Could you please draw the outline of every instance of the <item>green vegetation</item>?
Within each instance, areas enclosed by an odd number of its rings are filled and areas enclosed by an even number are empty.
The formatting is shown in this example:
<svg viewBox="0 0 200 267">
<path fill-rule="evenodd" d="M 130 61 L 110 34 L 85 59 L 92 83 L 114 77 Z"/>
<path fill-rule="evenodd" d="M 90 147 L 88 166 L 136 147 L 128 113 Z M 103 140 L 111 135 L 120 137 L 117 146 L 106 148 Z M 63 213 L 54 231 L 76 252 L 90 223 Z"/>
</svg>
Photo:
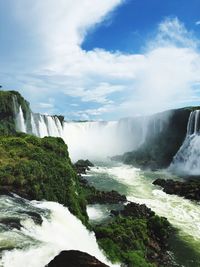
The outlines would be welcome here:
<svg viewBox="0 0 200 267">
<path fill-rule="evenodd" d="M 67 146 L 61 138 L 46 137 L 41 139 L 31 135 L 16 133 L 15 116 L 16 112 L 15 101 L 22 109 L 26 122 L 28 132 L 31 132 L 31 111 L 29 107 L 29 103 L 17 92 L 13 91 L 0 91 L 0 192 L 13 192 L 28 199 L 45 200 L 58 202 L 68 207 L 70 211 L 80 219 L 89 227 L 86 209 L 86 203 L 102 203 L 105 201 L 124 201 L 124 197 L 112 192 L 102 192 L 80 180 L 73 166 L 69 157 Z M 119 214 L 113 218 L 106 224 L 94 227 L 99 244 L 108 256 L 112 262 L 122 262 L 131 267 L 145 267 L 162 266 L 162 264 L 157 264 L 165 252 L 169 229 L 169 225 L 166 219 L 158 217 L 154 214 L 142 217 L 140 208 L 138 217 L 135 212 L 134 216 Z M 184 137 L 189 111 L 187 109 L 183 115 L 184 119 L 178 116 L 172 120 L 170 125 L 162 136 L 152 137 L 140 150 L 125 155 L 123 160 L 127 163 L 136 163 L 144 165 L 151 163 L 164 166 L 175 153 L 174 152 L 182 142 Z M 64 119 L 62 116 L 57 116 L 62 123 Z M 178 130 L 175 130 L 178 122 Z"/>
<path fill-rule="evenodd" d="M 100 225 L 95 228 L 95 232 L 100 246 L 105 252 L 109 258 L 113 263 L 120 262 L 124 263 L 130 267 L 150 267 L 157 266 L 159 260 L 159 266 L 162 266 L 161 262 L 163 261 L 162 256 L 165 252 L 165 247 L 169 233 L 169 225 L 168 221 L 164 218 L 154 215 L 149 218 L 138 218 L 130 216 L 126 217 L 119 215 L 112 221 L 105 225 Z"/>
<path fill-rule="evenodd" d="M 46 137 L 41 139 L 30 135 L 22 134 L 18 134 L 15 136 L 6 137 L 0 136 L 0 189 L 6 189 L 16 193 L 24 197 L 38 200 L 45 199 L 51 201 L 56 201 L 69 207 L 69 210 L 85 223 L 87 222 L 86 205 L 78 179 L 70 160 L 68 153 L 67 146 L 61 138 Z"/>
</svg>

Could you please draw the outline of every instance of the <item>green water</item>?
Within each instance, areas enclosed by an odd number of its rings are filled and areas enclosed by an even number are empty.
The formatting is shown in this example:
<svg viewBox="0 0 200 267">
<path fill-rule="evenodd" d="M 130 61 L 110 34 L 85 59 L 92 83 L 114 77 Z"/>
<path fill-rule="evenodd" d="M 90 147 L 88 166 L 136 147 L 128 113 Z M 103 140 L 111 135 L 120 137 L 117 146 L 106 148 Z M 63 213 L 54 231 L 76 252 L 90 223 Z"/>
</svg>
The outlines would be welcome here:
<svg viewBox="0 0 200 267">
<path fill-rule="evenodd" d="M 172 254 L 177 264 L 176 266 L 193 267 L 200 267 L 200 206 L 199 204 L 174 195 L 169 195 L 163 192 L 160 187 L 155 186 L 151 183 L 158 178 L 166 178 L 177 179 L 179 178 L 166 172 L 145 172 L 127 165 L 119 164 L 111 162 L 101 163 L 99 161 L 96 165 L 97 167 L 93 167 L 86 177 L 89 182 L 97 188 L 101 190 L 115 190 L 122 194 L 126 195 L 128 200 L 141 204 L 145 204 L 159 215 L 166 217 L 177 230 L 177 234 L 170 240 Z"/>
</svg>

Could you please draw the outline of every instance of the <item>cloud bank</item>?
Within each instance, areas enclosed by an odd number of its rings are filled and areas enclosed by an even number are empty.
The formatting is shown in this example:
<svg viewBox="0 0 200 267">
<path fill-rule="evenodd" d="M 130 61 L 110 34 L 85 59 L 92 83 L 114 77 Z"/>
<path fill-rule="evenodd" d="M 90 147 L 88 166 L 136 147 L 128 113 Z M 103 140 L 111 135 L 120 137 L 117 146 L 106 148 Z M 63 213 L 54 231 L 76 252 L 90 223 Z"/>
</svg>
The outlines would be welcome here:
<svg viewBox="0 0 200 267">
<path fill-rule="evenodd" d="M 23 33 L 29 41 L 34 39 L 34 47 L 26 47 L 26 58 L 22 57 L 27 68 L 25 70 L 22 63 L 13 67 L 12 79 L 16 80 L 20 86 L 20 90 L 31 102 L 34 108 L 38 110 L 52 113 L 61 112 L 65 114 L 67 118 L 87 119 L 114 118 L 157 112 L 165 109 L 190 105 L 195 103 L 199 104 L 200 80 L 200 64 L 199 41 L 177 18 L 166 19 L 160 23 L 151 38 L 147 40 L 143 50 L 140 54 L 127 54 L 117 51 L 112 52 L 97 48 L 90 51 L 83 50 L 81 46 L 88 33 L 98 25 L 108 19 L 112 19 L 112 13 L 119 5 L 123 4 L 123 0 L 47 0 L 43 1 L 39 0 L 17 0 L 10 7 L 13 17 L 17 23 L 16 27 L 21 29 L 23 24 Z M 11 79 L 8 70 L 3 78 Z"/>
</svg>

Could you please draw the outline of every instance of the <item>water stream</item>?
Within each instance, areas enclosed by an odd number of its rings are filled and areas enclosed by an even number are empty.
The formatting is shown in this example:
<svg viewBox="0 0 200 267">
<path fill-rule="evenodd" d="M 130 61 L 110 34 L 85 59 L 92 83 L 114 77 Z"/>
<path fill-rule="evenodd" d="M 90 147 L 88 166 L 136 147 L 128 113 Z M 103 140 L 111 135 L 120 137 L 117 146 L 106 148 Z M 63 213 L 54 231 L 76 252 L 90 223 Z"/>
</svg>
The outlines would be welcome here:
<svg viewBox="0 0 200 267">
<path fill-rule="evenodd" d="M 130 166 L 122 164 L 115 164 L 110 161 L 110 165 L 108 162 L 104 163 L 98 163 L 98 166 L 93 168 L 86 177 L 91 184 L 95 185 L 98 189 L 105 190 L 114 189 L 123 194 L 126 194 L 128 200 L 134 202 L 141 204 L 145 204 L 154 211 L 158 215 L 166 217 L 169 221 L 177 230 L 177 235 L 171 240 L 173 253 L 178 265 L 176 266 L 195 267 L 200 266 L 200 206 L 199 204 L 175 195 L 169 195 L 163 192 L 160 187 L 155 186 L 151 183 L 158 177 L 175 179 L 178 178 L 166 172 L 145 172 Z M 96 216 L 100 221 L 102 216 L 106 216 L 103 210 L 97 207 L 95 216 L 95 210 L 92 210 L 93 220 Z"/>
</svg>

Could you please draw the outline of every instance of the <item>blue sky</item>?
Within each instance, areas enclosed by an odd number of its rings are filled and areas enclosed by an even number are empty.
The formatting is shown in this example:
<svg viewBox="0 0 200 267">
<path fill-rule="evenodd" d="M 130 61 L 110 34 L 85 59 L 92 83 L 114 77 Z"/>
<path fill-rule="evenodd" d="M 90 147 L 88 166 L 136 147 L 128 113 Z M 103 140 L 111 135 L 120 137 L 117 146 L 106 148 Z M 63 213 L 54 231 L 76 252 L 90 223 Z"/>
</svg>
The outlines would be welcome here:
<svg viewBox="0 0 200 267">
<path fill-rule="evenodd" d="M 108 23 L 104 23 L 89 34 L 82 45 L 83 49 L 90 50 L 97 47 L 112 51 L 113 50 L 118 50 L 129 53 L 141 53 L 144 45 L 145 45 L 147 38 L 150 38 L 156 29 L 157 25 L 166 18 L 172 18 L 177 17 L 180 21 L 184 22 L 185 26 L 194 31 L 199 37 L 200 31 L 200 27 L 197 27 L 196 23 L 200 18 L 200 1 L 196 0 L 189 1 L 185 0 L 171 0 L 167 1 L 153 0 L 127 0 L 113 12 L 110 21 L 108 18 Z"/>
<path fill-rule="evenodd" d="M 170 0 L 166 1 L 154 0 L 43 0 L 0 0 L 0 81 L 4 88 L 19 90 L 31 104 L 32 109 L 36 112 L 55 114 L 64 114 L 67 119 L 98 119 L 113 120 L 122 117 L 157 112 L 166 109 L 191 105 L 200 105 L 200 54 L 199 50 L 200 28 L 200 0 Z"/>
</svg>

